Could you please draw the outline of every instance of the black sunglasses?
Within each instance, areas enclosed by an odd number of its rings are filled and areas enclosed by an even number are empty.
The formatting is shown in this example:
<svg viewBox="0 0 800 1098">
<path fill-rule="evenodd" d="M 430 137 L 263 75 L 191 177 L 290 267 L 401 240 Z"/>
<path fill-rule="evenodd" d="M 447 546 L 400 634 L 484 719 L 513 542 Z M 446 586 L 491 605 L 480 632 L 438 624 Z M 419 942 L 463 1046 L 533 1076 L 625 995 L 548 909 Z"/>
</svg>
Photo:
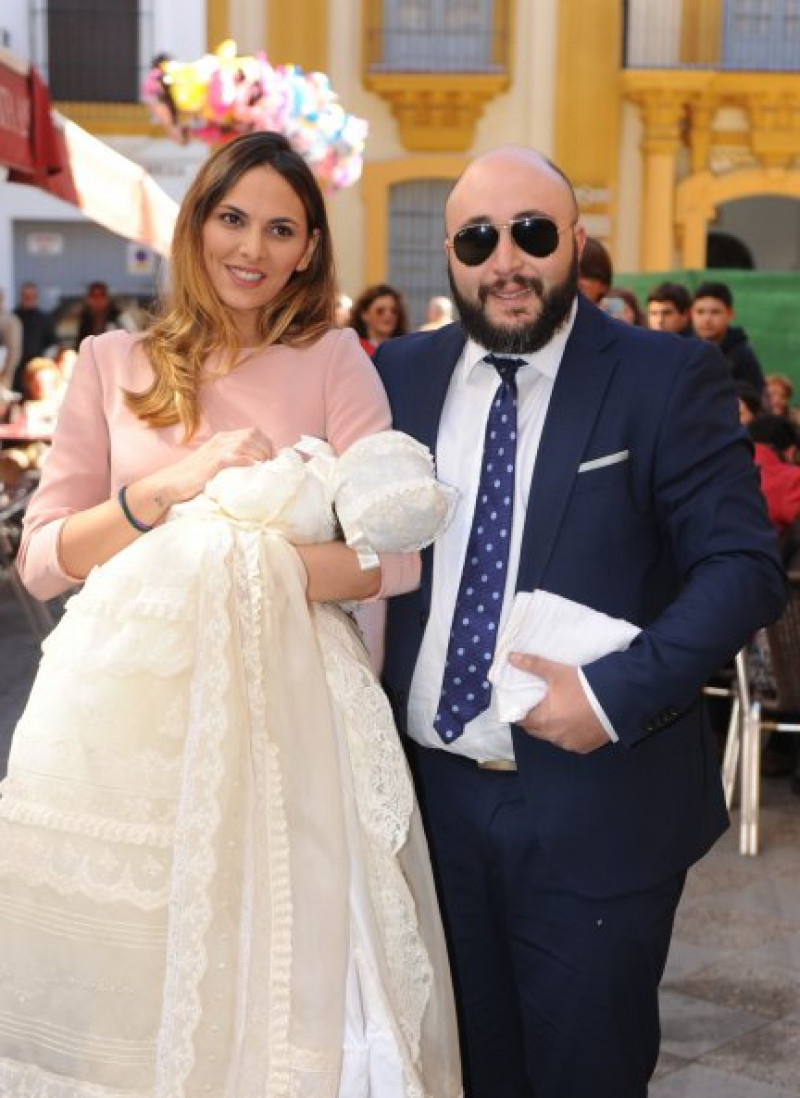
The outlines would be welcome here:
<svg viewBox="0 0 800 1098">
<path fill-rule="evenodd" d="M 454 234 L 452 242 L 448 241 L 459 261 L 467 266 L 476 266 L 486 261 L 497 247 L 501 229 L 508 228 L 515 244 L 526 253 L 537 258 L 544 258 L 554 253 L 558 246 L 560 236 L 567 229 L 559 229 L 556 223 L 548 217 L 528 216 L 518 218 L 499 225 L 484 222 L 467 225 Z"/>
</svg>

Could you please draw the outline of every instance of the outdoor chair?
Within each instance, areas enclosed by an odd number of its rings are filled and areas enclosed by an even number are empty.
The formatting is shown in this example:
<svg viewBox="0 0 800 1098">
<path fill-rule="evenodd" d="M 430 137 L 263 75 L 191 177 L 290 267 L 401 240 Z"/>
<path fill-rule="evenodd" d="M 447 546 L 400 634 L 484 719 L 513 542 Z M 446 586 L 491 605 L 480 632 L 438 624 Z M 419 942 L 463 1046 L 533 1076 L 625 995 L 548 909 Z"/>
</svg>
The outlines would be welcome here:
<svg viewBox="0 0 800 1098">
<path fill-rule="evenodd" d="M 0 503 L 0 582 L 8 582 L 15 597 L 19 603 L 29 627 L 35 638 L 40 641 L 46 637 L 55 624 L 55 620 L 47 604 L 39 601 L 29 594 L 18 575 L 14 562 L 20 534 L 20 526 L 25 509 L 34 491 L 33 484 L 10 496 L 4 497 Z"/>
<path fill-rule="evenodd" d="M 800 733 L 800 570 L 789 572 L 790 599 L 780 619 L 765 630 L 774 693 L 767 697 L 754 685 L 751 661 L 747 646 L 736 655 L 733 665 L 718 674 L 704 689 L 706 696 L 726 698 L 731 703 L 721 770 L 726 807 L 730 810 L 733 804 L 738 778 L 740 819 L 739 849 L 742 855 L 757 855 L 760 843 L 760 796 L 762 741 L 764 733 L 781 732 Z"/>
<path fill-rule="evenodd" d="M 738 723 L 741 735 L 740 786 L 740 853 L 755 856 L 759 851 L 760 779 L 762 732 L 800 733 L 800 571 L 791 571 L 789 575 L 790 599 L 780 619 L 765 630 L 775 686 L 775 699 L 760 700 L 740 694 L 739 700 L 741 719 Z"/>
</svg>

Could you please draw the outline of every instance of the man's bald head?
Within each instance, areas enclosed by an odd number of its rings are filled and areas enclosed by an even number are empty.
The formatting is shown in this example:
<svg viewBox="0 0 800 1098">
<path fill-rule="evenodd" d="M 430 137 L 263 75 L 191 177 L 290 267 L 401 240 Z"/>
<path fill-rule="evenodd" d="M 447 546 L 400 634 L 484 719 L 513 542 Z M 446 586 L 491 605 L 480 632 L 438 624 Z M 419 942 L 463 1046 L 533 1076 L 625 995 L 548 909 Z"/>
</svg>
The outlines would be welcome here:
<svg viewBox="0 0 800 1098">
<path fill-rule="evenodd" d="M 567 204 L 570 221 L 577 222 L 579 215 L 577 199 L 571 182 L 558 166 L 540 152 L 527 146 L 507 145 L 490 150 L 471 161 L 455 182 L 448 195 L 445 206 L 446 217 L 453 200 L 458 198 L 459 191 L 476 183 L 480 185 L 484 180 L 496 187 L 501 187 L 505 172 L 509 170 L 529 169 L 532 182 L 538 175 L 548 188 L 554 186 L 562 191 Z"/>
</svg>

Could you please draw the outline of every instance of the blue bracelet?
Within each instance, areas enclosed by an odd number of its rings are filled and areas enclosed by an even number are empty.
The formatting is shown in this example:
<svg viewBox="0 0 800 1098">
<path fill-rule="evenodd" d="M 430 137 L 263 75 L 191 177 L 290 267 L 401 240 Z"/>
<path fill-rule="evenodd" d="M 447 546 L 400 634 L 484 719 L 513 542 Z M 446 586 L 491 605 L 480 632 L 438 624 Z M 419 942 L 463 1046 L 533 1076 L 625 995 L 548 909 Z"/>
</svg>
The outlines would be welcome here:
<svg viewBox="0 0 800 1098">
<path fill-rule="evenodd" d="M 140 521 L 132 514 L 127 503 L 126 496 L 126 486 L 122 486 L 119 490 L 117 497 L 119 504 L 125 518 L 134 529 L 141 533 L 145 533 L 150 531 L 155 527 L 146 524 Z"/>
</svg>

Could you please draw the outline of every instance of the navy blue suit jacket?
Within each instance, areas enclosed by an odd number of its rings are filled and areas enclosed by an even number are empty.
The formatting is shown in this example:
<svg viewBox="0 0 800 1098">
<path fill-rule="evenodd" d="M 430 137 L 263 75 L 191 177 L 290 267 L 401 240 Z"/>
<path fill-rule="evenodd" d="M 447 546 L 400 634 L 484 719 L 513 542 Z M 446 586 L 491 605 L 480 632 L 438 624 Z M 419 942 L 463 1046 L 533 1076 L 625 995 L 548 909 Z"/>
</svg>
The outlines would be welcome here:
<svg viewBox="0 0 800 1098">
<path fill-rule="evenodd" d="M 645 888 L 681 871 L 702 855 L 727 825 L 715 745 L 701 696 L 702 685 L 762 626 L 778 617 L 786 600 L 785 583 L 746 436 L 740 427 L 728 367 L 716 348 L 702 341 L 646 331 L 617 322 L 581 298 L 553 391 L 530 488 L 517 585 L 522 591 L 542 588 L 638 625 L 644 630 L 627 652 L 610 655 L 584 667 L 585 675 L 621 740 L 587 755 L 571 754 L 513 728 L 514 749 L 528 804 L 530 825 L 546 854 L 580 893 L 605 896 Z M 435 453 L 438 425 L 450 378 L 466 340 L 461 326 L 454 325 L 389 341 L 380 347 L 375 362 L 389 395 L 395 427 L 417 437 Z M 432 552 L 424 552 L 421 589 L 389 600 L 384 681 L 402 731 L 405 727 L 408 690 L 431 605 Z M 629 459 L 578 473 L 580 463 L 628 450 Z"/>
</svg>

